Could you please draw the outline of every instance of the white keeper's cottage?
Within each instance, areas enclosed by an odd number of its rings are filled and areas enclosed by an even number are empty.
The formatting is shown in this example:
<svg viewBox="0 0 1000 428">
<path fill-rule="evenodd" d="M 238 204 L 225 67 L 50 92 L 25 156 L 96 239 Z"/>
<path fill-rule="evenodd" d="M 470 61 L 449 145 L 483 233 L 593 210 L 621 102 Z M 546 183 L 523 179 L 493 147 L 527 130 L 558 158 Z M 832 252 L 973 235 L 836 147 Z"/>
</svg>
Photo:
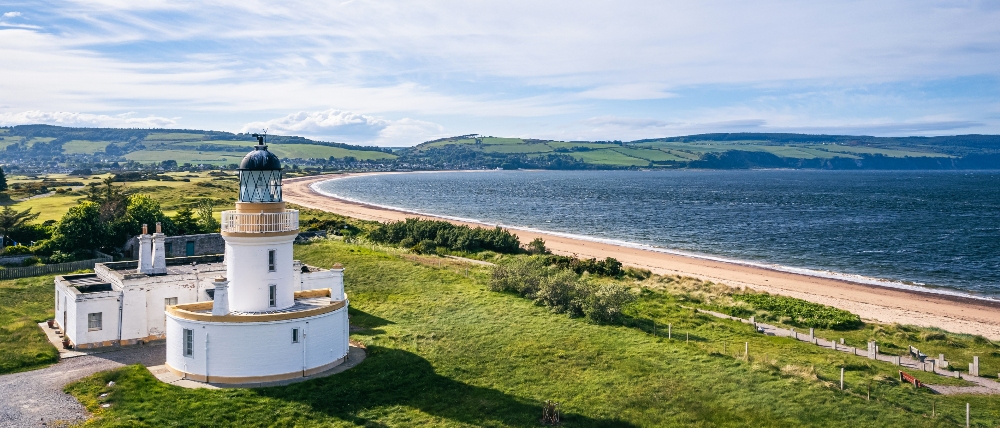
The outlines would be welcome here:
<svg viewBox="0 0 1000 428">
<path fill-rule="evenodd" d="M 343 285 L 343 270 L 339 264 L 328 270 L 303 265 L 293 258 L 293 242 L 298 233 L 298 210 L 287 210 L 281 196 L 281 164 L 259 137 L 259 144 L 242 161 L 239 168 L 240 188 L 235 210 L 222 212 L 221 233 L 225 241 L 225 255 L 167 258 L 158 224 L 156 233 L 139 235 L 139 261 L 96 264 L 94 274 L 56 276 L 56 321 L 73 347 L 80 349 L 131 344 L 166 338 L 166 366 L 177 375 L 199 381 L 217 383 L 245 383 L 274 381 L 312 375 L 344 362 L 349 350 L 348 302 Z"/>
</svg>

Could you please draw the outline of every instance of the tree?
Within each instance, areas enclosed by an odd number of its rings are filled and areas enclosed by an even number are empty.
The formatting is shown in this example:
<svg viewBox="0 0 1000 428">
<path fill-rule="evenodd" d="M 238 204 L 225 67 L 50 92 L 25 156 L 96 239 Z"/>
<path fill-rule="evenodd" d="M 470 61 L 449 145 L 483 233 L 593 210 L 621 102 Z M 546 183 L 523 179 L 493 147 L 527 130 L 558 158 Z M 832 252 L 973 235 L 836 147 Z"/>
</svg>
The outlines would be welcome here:
<svg viewBox="0 0 1000 428">
<path fill-rule="evenodd" d="M 125 214 L 128 198 L 124 191 L 124 186 L 114 186 L 114 177 L 108 177 L 102 180 L 103 187 L 93 184 L 89 187 L 87 200 L 98 204 L 102 222 L 112 222 L 120 218 Z"/>
<path fill-rule="evenodd" d="M 194 216 L 194 211 L 188 207 L 182 207 L 172 218 L 177 233 L 181 235 L 194 234 L 200 233 L 201 231 L 198 220 Z"/>
<path fill-rule="evenodd" d="M 4 246 L 6 240 L 10 234 L 15 233 L 20 229 L 24 227 L 31 221 L 35 220 L 41 213 L 31 213 L 31 207 L 23 211 L 18 211 L 6 205 L 3 210 L 0 210 L 0 247 Z"/>
<path fill-rule="evenodd" d="M 107 224 L 101 221 L 100 205 L 91 201 L 84 201 L 68 210 L 60 221 L 53 239 L 56 247 L 64 251 L 71 252 L 75 250 L 91 250 L 101 248 L 107 237 Z"/>
<path fill-rule="evenodd" d="M 147 224 L 152 232 L 154 226 L 157 222 L 161 223 L 163 233 L 170 235 L 177 234 L 173 223 L 162 211 L 158 202 L 149 196 L 144 194 L 135 194 L 129 196 L 124 218 L 123 222 L 126 227 L 124 229 L 128 236 L 136 235 L 141 233 L 141 224 Z"/>
<path fill-rule="evenodd" d="M 207 197 L 198 201 L 196 208 L 198 215 L 198 223 L 202 232 L 205 233 L 217 233 L 220 229 L 220 222 L 214 218 L 214 210 L 215 202 Z"/>
<path fill-rule="evenodd" d="M 0 168 L 0 191 L 6 191 L 8 187 L 7 182 L 6 175 L 1 165 Z"/>
</svg>

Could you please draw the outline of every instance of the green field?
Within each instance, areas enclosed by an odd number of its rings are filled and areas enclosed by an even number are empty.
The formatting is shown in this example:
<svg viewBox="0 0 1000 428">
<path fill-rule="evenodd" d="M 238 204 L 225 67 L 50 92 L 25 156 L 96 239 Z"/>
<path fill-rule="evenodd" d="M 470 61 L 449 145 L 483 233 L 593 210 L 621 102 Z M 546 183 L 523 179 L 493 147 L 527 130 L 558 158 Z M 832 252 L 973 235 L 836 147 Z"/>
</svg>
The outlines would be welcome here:
<svg viewBox="0 0 1000 428">
<path fill-rule="evenodd" d="M 106 141 L 73 140 L 72 140 L 63 144 L 63 152 L 67 154 L 93 154 L 99 152 L 103 152 L 110 142 Z"/>
<path fill-rule="evenodd" d="M 488 154 L 523 155 L 533 157 L 549 154 L 557 154 L 571 157 L 589 164 L 613 167 L 647 167 L 651 162 L 665 164 L 698 160 L 707 154 L 734 151 L 769 153 L 783 159 L 826 160 L 837 158 L 854 160 L 862 159 L 862 155 L 878 154 L 895 158 L 918 157 L 950 157 L 946 154 L 919 151 L 911 148 L 853 146 L 826 143 L 802 144 L 773 143 L 765 140 L 699 141 L 651 141 L 627 143 L 524 140 L 516 138 L 482 137 L 479 144 L 473 138 L 459 138 L 442 140 L 421 144 L 413 149 L 418 152 L 432 148 L 462 147 Z"/>
<path fill-rule="evenodd" d="M 560 402 L 564 426 L 955 426 L 964 421 L 965 403 L 972 403 L 974 426 L 992 426 L 1000 422 L 995 396 L 938 396 L 897 381 L 896 367 L 786 339 L 756 335 L 747 325 L 706 316 L 684 308 L 676 296 L 648 289 L 629 313 L 629 326 L 603 326 L 557 314 L 514 295 L 487 291 L 488 268 L 438 258 L 402 254 L 397 250 L 324 241 L 296 247 L 296 257 L 310 264 L 328 267 L 337 261 L 345 264 L 345 283 L 351 299 L 351 324 L 362 329 L 351 336 L 368 347 L 368 358 L 357 367 L 338 375 L 283 387 L 227 390 L 192 390 L 161 384 L 139 365 L 102 373 L 66 387 L 96 416 L 87 426 L 108 426 L 538 426 L 544 400 Z M 841 367 L 847 367 L 846 390 L 841 392 L 835 382 Z M 925 373 L 916 373 L 921 379 L 954 382 Z M 689 280 L 659 277 L 657 283 L 672 284 Z M 673 339 L 664 338 L 667 322 L 672 325 Z M 750 357 L 742 355 L 744 341 L 749 343 Z M 660 328 L 654 336 L 651 323 L 655 318 Z"/>
<path fill-rule="evenodd" d="M 42 331 L 36 324 L 52 318 L 54 311 L 54 290 L 53 275 L 43 276 L 0 281 L 0 374 L 41 368 L 57 361 L 59 352 L 50 344 Z"/>
</svg>

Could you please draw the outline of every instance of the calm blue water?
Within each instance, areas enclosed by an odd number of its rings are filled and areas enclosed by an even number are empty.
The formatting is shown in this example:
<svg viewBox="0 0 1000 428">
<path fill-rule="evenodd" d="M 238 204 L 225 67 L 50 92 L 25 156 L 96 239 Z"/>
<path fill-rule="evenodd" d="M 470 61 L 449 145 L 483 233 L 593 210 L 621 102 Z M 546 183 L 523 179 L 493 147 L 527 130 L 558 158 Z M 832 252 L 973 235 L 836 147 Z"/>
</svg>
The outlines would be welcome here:
<svg viewBox="0 0 1000 428">
<path fill-rule="evenodd" d="M 378 175 L 336 180 L 320 185 L 322 190 L 352 199 L 427 213 L 651 245 L 663 248 L 785 266 L 860 275 L 957 289 L 968 293 L 1000 297 L 1000 173 L 992 171 L 973 172 L 927 171 L 764 171 L 506 171 Z"/>
</svg>

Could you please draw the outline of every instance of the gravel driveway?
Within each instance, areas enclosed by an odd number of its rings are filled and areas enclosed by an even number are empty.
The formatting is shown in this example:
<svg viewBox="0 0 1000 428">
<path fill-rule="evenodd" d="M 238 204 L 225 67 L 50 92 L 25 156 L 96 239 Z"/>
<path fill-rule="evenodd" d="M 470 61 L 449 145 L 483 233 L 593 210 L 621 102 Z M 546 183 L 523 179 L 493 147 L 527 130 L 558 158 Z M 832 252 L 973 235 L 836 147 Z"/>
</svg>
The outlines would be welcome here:
<svg viewBox="0 0 1000 428">
<path fill-rule="evenodd" d="M 69 383 L 97 372 L 116 368 L 131 364 L 140 363 L 148 367 L 163 364 L 165 360 L 165 346 L 161 343 L 152 345 L 139 346 L 116 351 L 64 359 L 55 365 L 40 370 L 4 375 L 0 375 L 0 427 L 18 427 L 51 426 L 57 421 L 79 422 L 87 418 L 87 411 L 76 399 L 62 391 L 63 387 Z"/>
</svg>

